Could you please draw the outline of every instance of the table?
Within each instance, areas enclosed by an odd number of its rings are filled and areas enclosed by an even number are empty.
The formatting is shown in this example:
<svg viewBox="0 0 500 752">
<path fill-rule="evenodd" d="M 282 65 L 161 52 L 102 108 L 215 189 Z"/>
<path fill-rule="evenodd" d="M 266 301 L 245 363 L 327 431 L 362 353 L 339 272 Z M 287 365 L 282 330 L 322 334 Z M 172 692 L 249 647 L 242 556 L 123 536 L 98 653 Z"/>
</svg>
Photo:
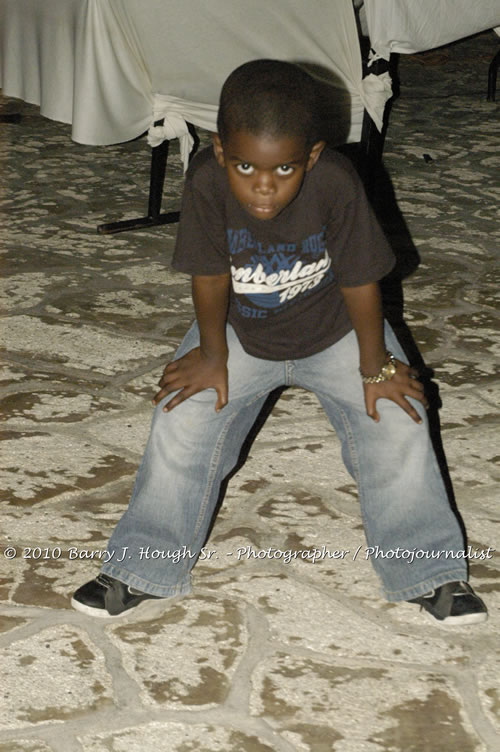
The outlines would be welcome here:
<svg viewBox="0 0 500 752">
<path fill-rule="evenodd" d="M 248 60 L 269 57 L 293 61 L 301 64 L 324 83 L 324 94 L 335 106 L 338 143 L 360 142 L 365 111 L 381 131 L 385 104 L 391 94 L 390 75 L 363 77 L 361 54 L 352 0 L 222 0 L 91 0 L 0 0 L 0 82 L 6 95 L 40 105 L 41 115 L 72 124 L 72 139 L 82 144 L 103 145 L 134 139 L 149 130 L 148 142 L 156 149 L 178 137 L 185 169 L 193 141 L 190 123 L 215 132 L 218 98 L 223 81 L 234 68 Z M 149 216 L 156 225 L 167 146 L 152 165 Z M 102 231 L 119 231 L 115 222 Z M 175 221 L 176 214 L 164 217 L 164 221 Z M 125 229 L 141 225 L 126 223 Z"/>
<path fill-rule="evenodd" d="M 122 142 L 136 137 L 146 130 L 151 121 L 150 80 L 128 45 L 117 3 L 113 0 L 11 0 L 0 0 L 0 84 L 5 94 L 39 106 L 43 116 L 72 125 L 72 138 L 79 143 L 101 145 Z"/>
<path fill-rule="evenodd" d="M 389 60 L 391 53 L 411 54 L 435 48 L 500 25 L 500 0 L 364 0 L 364 11 L 366 15 L 366 27 L 375 56 Z"/>
<path fill-rule="evenodd" d="M 5 94 L 39 106 L 43 116 L 66 123 L 72 123 L 76 31 L 82 0 L 44 0 L 40 3 L 33 0 L 0 0 L 0 82 Z"/>
<path fill-rule="evenodd" d="M 213 131 L 215 127 L 216 105 L 221 84 L 229 72 L 241 62 L 259 57 L 274 57 L 305 62 L 343 91 L 345 108 L 351 111 L 344 141 L 359 141 L 365 108 L 380 129 L 385 105 L 391 93 L 388 78 L 362 77 L 361 58 L 352 0 L 188 0 L 80 0 L 0 0 L 0 83 L 5 94 L 40 106 L 41 115 L 72 124 L 72 138 L 82 144 L 103 145 L 125 141 L 143 134 L 158 118 L 167 116 L 164 137 L 182 136 L 185 162 L 190 145 L 185 119 Z M 363 8 L 370 39 L 377 56 L 389 59 L 391 52 L 409 53 L 429 49 L 500 24 L 500 0 L 364 0 Z M 153 144 L 163 137 L 158 131 L 150 135 Z"/>
<path fill-rule="evenodd" d="M 5 94 L 39 105 L 42 115 L 72 124 L 72 139 L 83 144 L 102 145 L 126 141 L 142 134 L 161 116 L 172 117 L 173 136 L 179 128 L 179 118 L 213 130 L 220 87 L 231 70 L 242 62 L 261 57 L 273 57 L 297 61 L 311 66 L 318 75 L 341 89 L 350 117 L 345 141 L 359 141 L 365 107 L 380 128 L 385 103 L 391 89 L 372 80 L 363 81 L 358 35 L 351 0 L 257 0 L 148 0 L 147 4 L 141 0 L 0 0 L 0 84 Z"/>
</svg>

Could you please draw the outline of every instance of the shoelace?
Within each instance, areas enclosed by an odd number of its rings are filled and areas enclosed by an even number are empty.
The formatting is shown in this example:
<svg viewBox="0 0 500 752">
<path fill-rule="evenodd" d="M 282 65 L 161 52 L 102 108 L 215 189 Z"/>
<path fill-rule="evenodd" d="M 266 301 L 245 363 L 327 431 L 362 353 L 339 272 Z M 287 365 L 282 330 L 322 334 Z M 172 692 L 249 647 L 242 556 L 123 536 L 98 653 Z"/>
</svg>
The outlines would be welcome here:
<svg viewBox="0 0 500 752">
<path fill-rule="evenodd" d="M 96 581 L 103 585 L 106 589 L 108 589 L 112 586 L 113 582 L 107 575 L 103 574 L 99 574 L 96 579 Z"/>
<path fill-rule="evenodd" d="M 107 589 L 113 586 L 113 580 L 106 575 L 101 573 L 96 577 L 96 581 Z M 143 593 L 136 589 L 131 586 L 126 586 L 127 590 L 130 595 L 143 595 Z"/>
<path fill-rule="evenodd" d="M 454 590 L 450 593 L 453 595 L 469 595 L 470 591 L 467 585 L 464 581 L 458 581 L 456 584 Z M 426 594 L 421 597 L 428 598 L 430 599 L 434 597 L 436 593 L 436 589 L 433 590 Z"/>
</svg>

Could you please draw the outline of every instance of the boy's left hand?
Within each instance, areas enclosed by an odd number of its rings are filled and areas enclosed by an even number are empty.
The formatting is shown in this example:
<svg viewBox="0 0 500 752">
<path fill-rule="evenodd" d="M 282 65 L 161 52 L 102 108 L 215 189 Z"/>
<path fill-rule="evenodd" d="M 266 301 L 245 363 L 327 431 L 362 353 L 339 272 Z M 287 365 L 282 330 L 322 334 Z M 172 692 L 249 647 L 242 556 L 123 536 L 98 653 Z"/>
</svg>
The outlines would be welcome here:
<svg viewBox="0 0 500 752">
<path fill-rule="evenodd" d="M 397 404 L 416 422 L 420 424 L 422 420 L 416 410 L 405 397 L 410 397 L 419 401 L 427 410 L 428 402 L 424 393 L 424 387 L 418 379 L 418 375 L 415 369 L 396 359 L 396 373 L 390 380 L 372 384 L 363 383 L 366 409 L 367 414 L 377 423 L 381 419 L 376 409 L 376 401 L 382 398 L 391 400 Z"/>
</svg>

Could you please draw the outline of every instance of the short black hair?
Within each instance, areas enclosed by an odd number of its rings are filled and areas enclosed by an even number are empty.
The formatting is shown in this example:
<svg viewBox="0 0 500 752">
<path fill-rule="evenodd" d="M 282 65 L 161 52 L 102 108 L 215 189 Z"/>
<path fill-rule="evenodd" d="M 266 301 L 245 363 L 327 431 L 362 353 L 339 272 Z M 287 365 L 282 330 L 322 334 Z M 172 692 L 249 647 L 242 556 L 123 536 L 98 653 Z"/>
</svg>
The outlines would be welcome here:
<svg viewBox="0 0 500 752">
<path fill-rule="evenodd" d="M 298 66 L 293 63 L 269 59 L 261 59 L 245 63 L 234 70 L 229 76 L 223 85 L 220 98 L 217 125 L 220 139 L 224 145 L 232 132 L 246 131 L 255 135 L 264 135 L 274 138 L 283 136 L 304 138 L 307 149 L 323 138 L 323 129 L 318 87 L 314 78 Z"/>
</svg>

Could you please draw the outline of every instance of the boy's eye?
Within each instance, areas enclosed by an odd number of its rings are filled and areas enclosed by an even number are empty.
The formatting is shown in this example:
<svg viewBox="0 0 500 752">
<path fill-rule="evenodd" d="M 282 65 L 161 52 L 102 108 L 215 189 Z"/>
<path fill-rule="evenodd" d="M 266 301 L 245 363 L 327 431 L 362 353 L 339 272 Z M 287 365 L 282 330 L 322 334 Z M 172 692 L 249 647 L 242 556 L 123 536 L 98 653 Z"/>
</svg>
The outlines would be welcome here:
<svg viewBox="0 0 500 752">
<path fill-rule="evenodd" d="M 253 166 L 251 164 L 247 163 L 241 163 L 237 165 L 236 164 L 236 169 L 241 173 L 245 175 L 249 175 L 252 174 L 253 170 Z"/>
<path fill-rule="evenodd" d="M 280 176 L 290 175 L 293 172 L 294 168 L 289 165 L 285 164 L 280 166 L 276 169 L 277 174 Z"/>
</svg>

